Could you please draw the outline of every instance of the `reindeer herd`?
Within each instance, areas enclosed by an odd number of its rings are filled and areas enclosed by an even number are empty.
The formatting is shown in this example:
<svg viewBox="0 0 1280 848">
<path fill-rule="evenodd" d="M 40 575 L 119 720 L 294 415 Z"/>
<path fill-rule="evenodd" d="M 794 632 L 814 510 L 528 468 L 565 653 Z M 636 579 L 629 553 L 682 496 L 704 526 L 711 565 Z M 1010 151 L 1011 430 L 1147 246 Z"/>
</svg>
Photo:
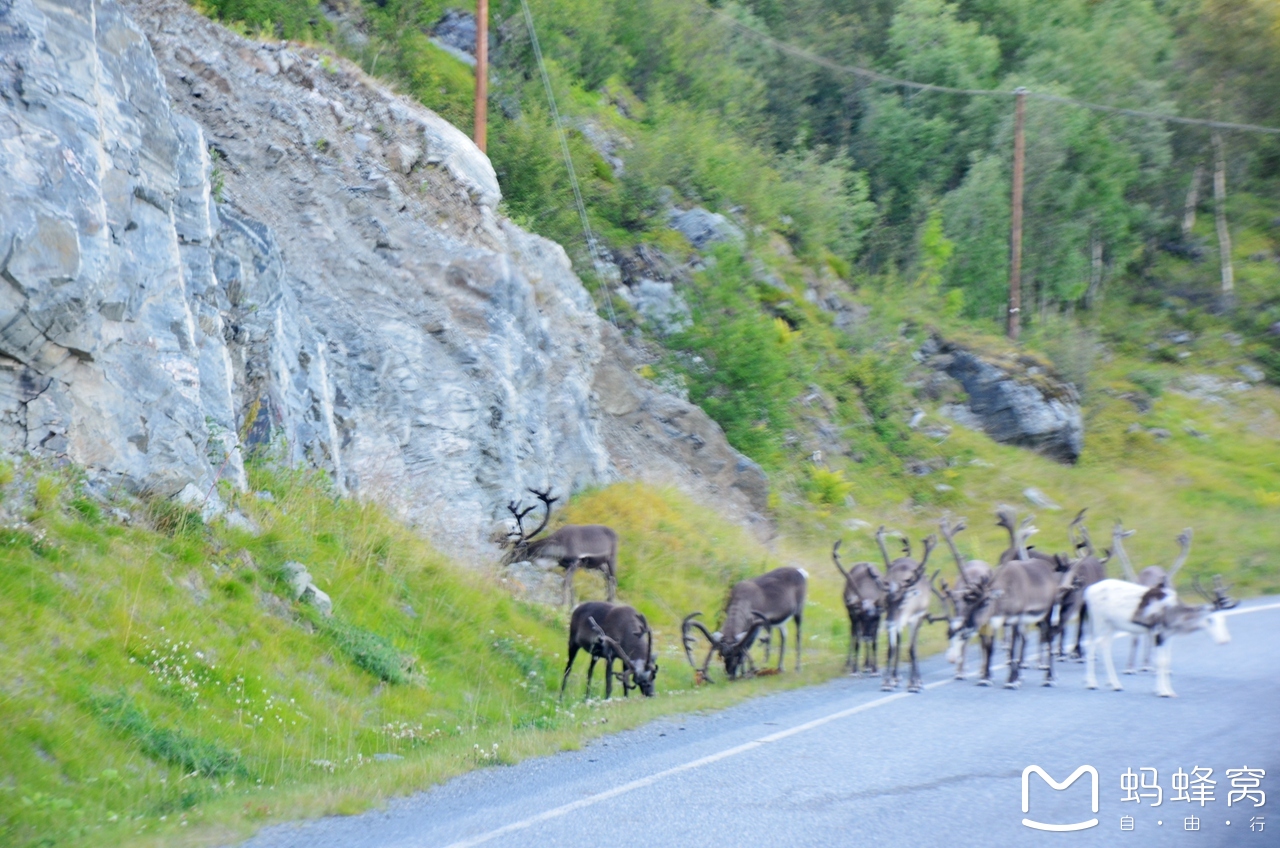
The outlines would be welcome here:
<svg viewBox="0 0 1280 848">
<path fill-rule="evenodd" d="M 1230 640 L 1222 612 L 1236 606 L 1220 577 L 1215 576 L 1212 595 L 1194 579 L 1192 585 L 1206 603 L 1189 605 L 1178 598 L 1173 581 L 1190 554 L 1192 530 L 1179 534 L 1180 553 L 1168 570 L 1153 565 L 1136 574 L 1122 543 L 1135 532 L 1115 523 L 1111 549 L 1096 551 L 1081 511 L 1068 526 L 1070 553 L 1047 554 L 1026 543 L 1039 530 L 1006 506 L 996 512 L 996 524 L 1007 532 L 1010 542 L 995 565 L 962 557 L 954 539 L 967 525 L 944 517 L 938 528 L 956 564 L 951 582 L 937 569 L 926 578 L 929 560 L 938 543 L 936 534 L 924 539 L 920 559 L 915 559 L 910 540 L 903 538 L 901 556 L 890 558 L 883 525 L 875 535 L 884 570 L 868 560 L 845 567 L 840 558 L 841 540 L 834 544 L 831 558 L 844 579 L 843 600 L 849 617 L 850 639 L 846 668 L 851 674 L 881 675 L 883 691 L 898 689 L 904 642 L 908 647 L 907 690 L 914 693 L 924 689 L 916 650 L 922 626 L 945 621 L 949 643 L 946 659 L 956 665 L 955 678 L 964 678 L 966 645 L 976 637 L 982 654 L 977 684 L 990 687 L 997 642 L 1008 640 L 1008 688 L 1020 688 L 1030 636 L 1038 635 L 1037 655 L 1045 686 L 1055 685 L 1054 659 L 1086 660 L 1085 686 L 1097 689 L 1096 656 L 1101 649 L 1111 688 L 1121 690 L 1112 655 L 1112 642 L 1118 633 L 1130 634 L 1132 645 L 1126 674 L 1133 674 L 1140 642 L 1145 644 L 1143 671 L 1149 670 L 1155 652 L 1156 694 L 1170 698 L 1171 636 L 1205 630 L 1219 645 Z M 546 509 L 540 525 L 528 533 L 523 522 L 534 508 L 513 502 L 496 538 L 506 546 L 505 563 L 539 559 L 555 561 L 564 571 L 563 602 L 573 607 L 573 576 L 578 569 L 599 570 L 605 578 L 608 599 L 574 606 L 569 627 L 568 656 L 560 690 L 562 696 L 578 652 L 588 652 L 587 693 L 597 661 L 605 661 L 605 698 L 611 697 L 615 679 L 628 696 L 632 688 L 652 697 L 657 670 L 652 629 L 644 616 L 631 606 L 616 603 L 618 534 L 604 525 L 568 525 L 535 540 L 548 524 L 554 499 L 548 490 L 529 489 Z M 718 630 L 711 631 L 694 611 L 683 618 L 681 632 L 684 652 L 698 683 L 712 681 L 707 670 L 718 654 L 728 678 L 782 672 L 786 647 L 785 623 L 795 622 L 795 670 L 801 670 L 802 626 L 809 577 L 803 568 L 782 567 L 732 585 Z M 1107 578 L 1107 565 L 1113 557 L 1118 558 L 1126 579 Z M 764 647 L 766 668 L 757 669 L 750 650 L 758 643 Z M 887 645 L 883 669 L 876 665 L 882 624 Z M 777 667 L 767 668 L 775 631 L 779 640 Z M 700 634 L 708 648 L 700 666 L 694 658 Z M 1066 638 L 1073 623 L 1075 642 L 1068 655 Z M 931 613 L 933 598 L 941 604 L 942 616 Z"/>
</svg>

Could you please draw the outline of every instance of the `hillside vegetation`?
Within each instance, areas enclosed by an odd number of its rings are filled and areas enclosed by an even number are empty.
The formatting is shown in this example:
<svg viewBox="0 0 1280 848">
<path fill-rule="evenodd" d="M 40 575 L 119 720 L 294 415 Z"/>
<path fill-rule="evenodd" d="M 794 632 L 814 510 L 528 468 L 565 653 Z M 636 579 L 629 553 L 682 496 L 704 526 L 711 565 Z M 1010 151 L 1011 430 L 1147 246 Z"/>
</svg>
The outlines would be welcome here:
<svg viewBox="0 0 1280 848">
<path fill-rule="evenodd" d="M 1223 574 L 1239 596 L 1280 592 L 1280 333 L 1280 140 L 1230 133 L 1228 188 L 1237 287 L 1233 303 L 1221 299 L 1209 181 L 1190 234 L 1179 229 L 1194 166 L 1210 162 L 1206 131 L 1030 103 L 1026 327 L 1019 349 L 1077 386 L 1086 412 L 1085 452 L 1072 467 L 991 440 L 944 418 L 917 352 L 934 333 L 998 354 L 1007 267 L 1009 100 L 897 93 L 783 54 L 689 0 L 531 0 L 594 229 L 620 254 L 643 243 L 671 260 L 692 323 L 662 332 L 614 298 L 620 325 L 654 350 L 647 377 L 689 393 L 770 476 L 778 538 L 767 545 L 678 493 L 627 483 L 577 494 L 553 522 L 607 522 L 620 533 L 619 596 L 650 617 L 661 652 L 657 699 L 583 703 L 581 659 L 563 704 L 557 701 L 568 613 L 516 599 L 493 563 L 449 561 L 375 505 L 337 498 L 324 478 L 254 459 L 248 493 L 222 492 L 262 533 L 87 485 L 73 471 L 24 463 L 0 469 L 0 622 L 0 721 L 0 842 L 9 846 L 221 844 L 267 822 L 354 811 L 471 768 L 501 765 L 671 712 L 704 709 L 840 673 L 848 633 L 829 545 L 843 536 L 846 562 L 878 558 L 871 533 L 882 523 L 919 541 L 946 512 L 969 518 L 961 550 L 993 559 L 1006 542 L 989 517 L 1001 502 L 1036 512 L 1040 547 L 1062 550 L 1073 511 L 1088 506 L 1094 540 L 1105 545 L 1113 518 L 1139 531 L 1128 546 L 1140 565 L 1171 560 L 1183 526 L 1197 534 L 1185 576 Z M 1280 125 L 1275 5 L 1247 0 L 1039 4 L 1021 0 L 804 0 L 786 5 L 762 1 L 715 6 L 722 15 L 835 60 L 948 86 L 1009 89 L 1016 85 L 1123 106 Z M 428 40 L 444 0 L 397 0 L 329 8 L 302 0 L 205 0 L 205 11 L 247 32 L 325 43 L 469 129 L 470 69 Z M 517 3 L 499 3 L 490 149 L 512 218 L 565 243 L 583 270 L 591 267 Z M 714 620 L 732 581 L 783 564 L 803 565 L 813 577 L 805 628 L 806 671 L 696 689 L 679 645 L 679 619 L 697 608 Z M 666 225 L 669 205 L 702 205 L 736 219 L 746 238 L 698 251 Z M 302 561 L 335 605 L 330 619 L 293 600 L 282 578 L 287 561 Z M 598 574 L 579 575 L 578 597 L 603 597 Z M 619 172 L 591 138 L 614 136 Z M 1032 486 L 1063 510 L 1029 505 Z"/>
</svg>

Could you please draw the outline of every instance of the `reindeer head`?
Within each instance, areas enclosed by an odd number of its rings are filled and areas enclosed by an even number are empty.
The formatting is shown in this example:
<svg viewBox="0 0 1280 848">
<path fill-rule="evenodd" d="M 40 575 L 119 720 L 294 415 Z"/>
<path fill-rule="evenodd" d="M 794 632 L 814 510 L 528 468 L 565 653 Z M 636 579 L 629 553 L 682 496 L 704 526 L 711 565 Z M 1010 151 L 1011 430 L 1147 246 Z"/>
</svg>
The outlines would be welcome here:
<svg viewBox="0 0 1280 848">
<path fill-rule="evenodd" d="M 1213 579 L 1214 592 L 1212 596 L 1201 586 L 1198 577 L 1193 578 L 1193 587 L 1212 607 L 1216 611 L 1222 611 L 1232 609 L 1238 605 L 1238 601 L 1230 597 L 1228 593 L 1230 587 L 1223 582 L 1221 575 L 1215 575 Z"/>
<path fill-rule="evenodd" d="M 644 617 L 640 615 L 638 628 L 630 634 L 634 640 L 633 645 L 638 644 L 643 640 L 644 646 L 644 655 L 633 656 L 618 642 L 605 633 L 593 618 L 588 617 L 588 622 L 595 632 L 601 644 L 605 645 L 622 661 L 623 667 L 619 675 L 625 693 L 632 688 L 639 688 L 644 697 L 652 697 L 655 693 L 655 682 L 658 666 L 653 658 L 652 643 L 652 633 Z"/>
<path fill-rule="evenodd" d="M 707 670 L 712 654 L 719 653 L 724 664 L 728 679 L 735 679 L 745 666 L 748 653 L 760 629 L 768 622 L 763 615 L 745 608 L 731 606 L 726 613 L 723 631 L 710 632 L 697 618 L 702 612 L 696 612 L 686 616 L 682 624 L 682 637 L 687 659 L 703 680 L 710 682 Z M 696 642 L 692 632 L 693 628 L 702 633 L 712 647 L 700 669 L 696 666 L 691 652 Z"/>
<path fill-rule="evenodd" d="M 536 504 L 525 508 L 522 502 L 510 501 L 506 507 L 513 518 L 504 520 L 503 524 L 506 528 L 505 536 L 498 541 L 508 549 L 503 561 L 507 564 L 527 559 L 527 552 L 530 541 L 545 528 L 549 520 L 551 507 L 559 498 L 551 497 L 549 488 L 543 491 L 530 488 L 529 492 L 535 495 L 545 508 L 544 517 L 538 527 L 530 532 L 526 532 L 522 521 L 536 508 Z M 499 534 L 499 530 L 495 529 L 495 539 Z"/>
</svg>

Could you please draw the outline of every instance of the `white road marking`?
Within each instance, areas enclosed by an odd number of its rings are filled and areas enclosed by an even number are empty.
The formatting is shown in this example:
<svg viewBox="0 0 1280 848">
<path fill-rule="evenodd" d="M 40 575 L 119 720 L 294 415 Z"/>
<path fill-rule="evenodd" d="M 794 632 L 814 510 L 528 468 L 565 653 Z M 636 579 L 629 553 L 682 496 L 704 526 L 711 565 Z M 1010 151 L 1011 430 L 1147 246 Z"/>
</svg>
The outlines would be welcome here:
<svg viewBox="0 0 1280 848">
<path fill-rule="evenodd" d="M 526 829 L 540 823 L 561 817 L 570 813 L 654 784 L 663 779 L 721 761 L 853 715 L 909 697 L 911 693 L 897 692 L 857 706 L 838 711 L 784 730 L 685 763 L 557 807 L 470 838 L 451 843 L 444 848 L 471 848 L 510 833 Z M 1280 609 L 1280 602 L 1269 605 L 1239 608 L 1225 612 L 1224 615 L 1236 615 L 1269 610 Z M 926 691 L 950 684 L 954 678 L 948 677 L 925 685 Z M 416 841 L 407 841 L 399 844 L 405 848 L 423 844 Z M 1001 664 L 992 668 L 995 672 L 1007 664 Z"/>
</svg>

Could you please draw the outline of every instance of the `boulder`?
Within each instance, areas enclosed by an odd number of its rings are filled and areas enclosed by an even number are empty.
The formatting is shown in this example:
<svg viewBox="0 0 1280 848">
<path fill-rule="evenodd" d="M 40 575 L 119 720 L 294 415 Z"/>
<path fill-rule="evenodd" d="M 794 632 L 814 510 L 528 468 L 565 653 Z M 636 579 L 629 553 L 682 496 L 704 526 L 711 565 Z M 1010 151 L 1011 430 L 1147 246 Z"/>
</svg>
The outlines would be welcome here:
<svg viewBox="0 0 1280 848">
<path fill-rule="evenodd" d="M 669 226 L 683 235 L 695 249 L 701 250 L 712 244 L 727 241 L 741 243 L 745 241 L 745 234 L 739 227 L 724 216 L 699 207 L 695 207 L 687 210 L 672 210 L 669 220 Z"/>
<path fill-rule="evenodd" d="M 289 586 L 291 597 L 295 600 L 301 599 L 308 586 L 312 585 L 312 577 L 304 564 L 296 561 L 287 561 L 282 568 L 282 580 Z"/>
<path fill-rule="evenodd" d="M 1083 449 L 1084 426 L 1078 395 L 1074 387 L 1053 376 L 1048 365 L 1025 356 L 982 353 L 956 343 L 935 339 L 921 351 L 926 362 L 957 380 L 969 396 L 963 406 L 970 415 L 958 414 L 952 407 L 950 417 L 968 426 L 978 422 L 984 432 L 999 442 L 1030 448 L 1061 462 L 1074 464 Z"/>
</svg>

